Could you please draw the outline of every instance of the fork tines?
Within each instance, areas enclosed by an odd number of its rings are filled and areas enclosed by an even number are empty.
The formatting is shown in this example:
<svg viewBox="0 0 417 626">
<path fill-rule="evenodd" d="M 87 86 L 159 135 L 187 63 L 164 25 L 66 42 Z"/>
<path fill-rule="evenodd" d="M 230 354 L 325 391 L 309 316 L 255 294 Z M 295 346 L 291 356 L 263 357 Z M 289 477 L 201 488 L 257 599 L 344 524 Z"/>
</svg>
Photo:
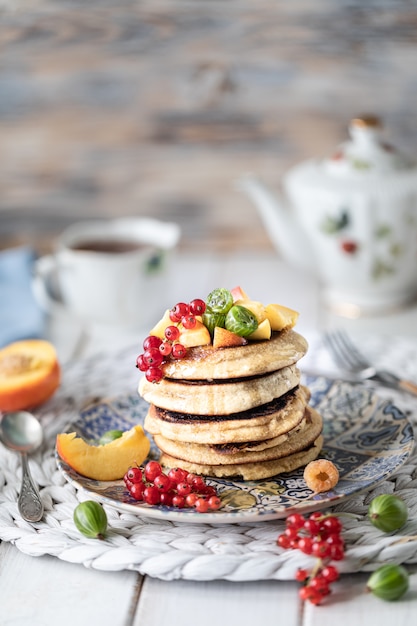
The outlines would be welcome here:
<svg viewBox="0 0 417 626">
<path fill-rule="evenodd" d="M 335 330 L 330 332 L 325 333 L 324 339 L 334 358 L 338 366 L 343 369 L 348 369 L 352 371 L 359 371 L 370 367 L 369 363 L 358 350 L 344 330 Z"/>
</svg>

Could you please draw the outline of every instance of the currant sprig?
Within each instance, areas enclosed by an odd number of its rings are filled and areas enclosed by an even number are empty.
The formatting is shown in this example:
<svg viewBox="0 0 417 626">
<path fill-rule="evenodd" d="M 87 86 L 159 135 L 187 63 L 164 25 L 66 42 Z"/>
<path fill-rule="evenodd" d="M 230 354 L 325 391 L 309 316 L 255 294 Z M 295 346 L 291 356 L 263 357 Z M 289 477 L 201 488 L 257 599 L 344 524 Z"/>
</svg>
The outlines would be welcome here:
<svg viewBox="0 0 417 626">
<path fill-rule="evenodd" d="M 298 513 L 293 513 L 286 518 L 286 527 L 284 532 L 277 537 L 277 546 L 286 549 L 300 549 L 304 554 L 318 558 L 312 570 L 301 568 L 297 571 L 295 579 L 303 584 L 299 591 L 299 595 L 302 600 L 307 600 L 316 605 L 320 604 L 326 596 L 331 593 L 330 584 L 339 579 L 339 572 L 336 566 L 330 561 L 340 561 L 344 558 L 345 552 L 344 540 L 341 535 L 342 531 L 342 524 L 339 518 L 333 515 L 329 515 L 319 512 L 315 512 L 306 517 Z"/>
<path fill-rule="evenodd" d="M 128 469 L 124 476 L 124 483 L 129 493 L 135 500 L 144 502 L 150 505 L 156 505 L 161 504 L 178 508 L 193 508 L 200 513 L 205 513 L 210 510 L 218 510 L 222 504 L 214 487 L 206 483 L 203 477 L 189 472 L 181 468 L 173 468 L 165 475 L 159 462 L 151 460 L 143 467 L 133 466 Z"/>
<path fill-rule="evenodd" d="M 179 325 L 181 324 L 186 329 L 191 329 L 196 326 L 196 315 L 203 315 L 206 309 L 206 303 L 201 299 L 196 298 L 189 303 L 179 302 L 169 311 L 169 317 L 173 324 L 168 326 L 164 331 L 165 339 L 152 335 L 147 336 L 143 343 L 144 352 L 139 355 L 136 360 L 136 367 L 145 374 L 146 379 L 150 382 L 155 383 L 160 381 L 163 377 L 163 365 L 170 359 L 180 360 L 186 356 L 187 350 L 179 341 L 180 334 Z"/>
</svg>

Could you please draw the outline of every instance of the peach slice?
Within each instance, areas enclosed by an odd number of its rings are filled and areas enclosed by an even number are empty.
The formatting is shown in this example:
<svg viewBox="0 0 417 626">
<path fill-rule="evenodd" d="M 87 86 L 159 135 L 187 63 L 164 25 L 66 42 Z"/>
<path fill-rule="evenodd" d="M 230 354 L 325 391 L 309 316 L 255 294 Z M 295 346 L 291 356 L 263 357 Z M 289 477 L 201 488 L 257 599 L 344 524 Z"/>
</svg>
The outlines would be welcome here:
<svg viewBox="0 0 417 626">
<path fill-rule="evenodd" d="M 184 329 L 180 324 L 180 332 L 179 341 L 184 347 L 189 348 L 198 346 L 207 345 L 211 343 L 211 337 L 208 328 L 201 322 L 196 319 L 196 326 L 191 329 Z"/>
<path fill-rule="evenodd" d="M 250 300 L 249 296 L 246 293 L 240 286 L 236 286 L 230 290 L 233 298 L 233 302 L 235 303 L 239 300 Z"/>
<path fill-rule="evenodd" d="M 270 323 L 268 319 L 264 319 L 258 326 L 256 330 L 248 336 L 248 340 L 269 340 L 271 336 L 272 331 Z"/>
<path fill-rule="evenodd" d="M 242 299 L 235 302 L 236 305 L 240 305 L 251 311 L 256 318 L 259 325 L 267 318 L 265 306 L 261 302 L 248 299 Z"/>
<path fill-rule="evenodd" d="M 45 402 L 52 396 L 60 384 L 61 372 L 54 346 L 46 340 L 31 339 L 19 341 L 12 343 L 0 350 L 0 410 L 5 411 L 23 410 L 33 408 Z"/>
<path fill-rule="evenodd" d="M 169 317 L 170 311 L 168 308 L 164 313 L 163 317 L 157 323 L 151 330 L 148 335 L 158 336 L 161 340 L 165 338 L 165 329 L 169 326 L 173 324 Z"/>
<path fill-rule="evenodd" d="M 224 328 L 220 327 L 215 327 L 214 331 L 213 340 L 213 348 L 224 348 L 238 346 L 246 345 L 248 343 L 247 339 L 236 334 Z"/>
<path fill-rule="evenodd" d="M 143 463 L 150 451 L 150 442 L 141 426 L 138 425 L 124 432 L 122 436 L 106 444 L 97 446 L 88 444 L 84 439 L 77 437 L 75 432 L 58 434 L 56 440 L 56 448 L 60 457 L 78 473 L 91 479 L 104 481 L 117 480 L 122 478 L 130 466 Z"/>
</svg>

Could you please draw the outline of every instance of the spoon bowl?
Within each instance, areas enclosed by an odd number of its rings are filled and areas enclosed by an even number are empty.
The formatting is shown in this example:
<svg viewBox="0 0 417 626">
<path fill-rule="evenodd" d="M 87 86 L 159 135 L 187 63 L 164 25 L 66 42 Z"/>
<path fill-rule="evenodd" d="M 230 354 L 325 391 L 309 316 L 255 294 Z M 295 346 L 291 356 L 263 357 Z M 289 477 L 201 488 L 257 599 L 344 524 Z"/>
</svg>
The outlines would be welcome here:
<svg viewBox="0 0 417 626">
<path fill-rule="evenodd" d="M 43 437 L 42 427 L 37 419 L 31 413 L 24 411 L 17 411 L 4 414 L 1 420 L 0 425 L 1 430 L 0 434 L 0 438 L 5 446 L 10 449 L 19 452 L 31 453 L 41 445 Z"/>
<path fill-rule="evenodd" d="M 33 522 L 39 521 L 43 515 L 43 506 L 39 492 L 31 476 L 27 459 L 27 455 L 34 451 L 41 445 L 43 438 L 43 433 L 41 425 L 34 415 L 25 411 L 19 411 L 2 414 L 0 421 L 0 440 L 7 449 L 20 453 L 22 461 L 22 483 L 18 503 L 18 507 L 22 516 L 26 521 Z"/>
</svg>

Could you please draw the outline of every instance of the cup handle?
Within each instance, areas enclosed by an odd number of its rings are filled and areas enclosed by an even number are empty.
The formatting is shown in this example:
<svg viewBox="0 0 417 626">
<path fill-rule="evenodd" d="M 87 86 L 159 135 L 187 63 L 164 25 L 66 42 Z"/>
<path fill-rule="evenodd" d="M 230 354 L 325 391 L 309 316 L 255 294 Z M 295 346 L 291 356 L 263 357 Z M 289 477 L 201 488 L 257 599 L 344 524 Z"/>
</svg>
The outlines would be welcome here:
<svg viewBox="0 0 417 626">
<path fill-rule="evenodd" d="M 32 280 L 32 289 L 35 297 L 39 304 L 46 312 L 51 313 L 63 312 L 65 308 L 59 294 L 59 288 L 57 282 L 56 263 L 55 259 L 51 254 L 38 259 L 34 264 Z"/>
</svg>

